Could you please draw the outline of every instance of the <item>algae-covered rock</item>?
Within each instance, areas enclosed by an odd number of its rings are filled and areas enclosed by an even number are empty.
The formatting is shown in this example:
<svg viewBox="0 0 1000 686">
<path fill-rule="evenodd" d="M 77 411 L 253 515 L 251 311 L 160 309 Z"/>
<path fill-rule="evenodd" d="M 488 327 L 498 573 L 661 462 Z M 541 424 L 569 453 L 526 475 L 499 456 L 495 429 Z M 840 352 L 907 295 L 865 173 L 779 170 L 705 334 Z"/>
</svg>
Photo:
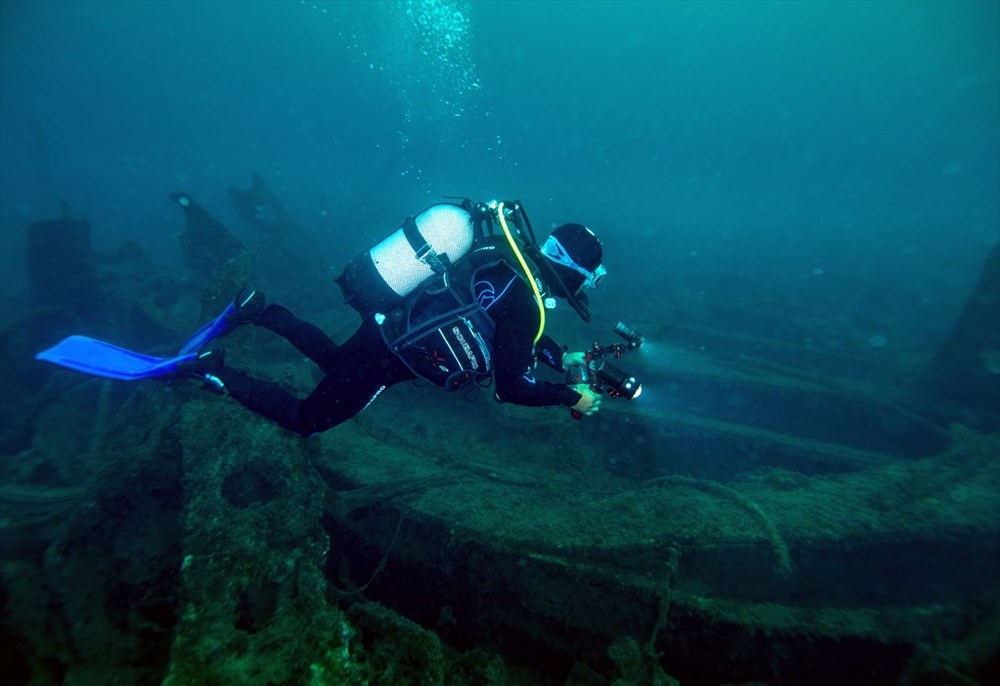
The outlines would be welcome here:
<svg viewBox="0 0 1000 686">
<path fill-rule="evenodd" d="M 34 222 L 28 229 L 28 246 L 27 259 L 30 303 L 34 307 L 61 307 L 88 322 L 100 322 L 104 319 L 103 299 L 97 276 L 96 258 L 90 241 L 90 223 L 84 218 L 75 216 L 64 202 L 62 209 L 63 216 L 58 219 Z"/>
<path fill-rule="evenodd" d="M 230 186 L 228 190 L 236 210 L 248 229 L 248 245 L 258 262 L 259 275 L 267 287 L 282 294 L 283 304 L 297 310 L 304 304 L 315 302 L 315 287 L 330 283 L 332 265 L 326 260 L 327 246 L 295 219 L 293 214 L 259 174 L 253 174 L 248 189 Z M 311 293 L 310 297 L 302 299 L 303 293 Z"/>
<path fill-rule="evenodd" d="M 30 480 L 0 488 L 4 524 L 0 569 L 10 597 L 3 614 L 4 626 L 16 643 L 4 645 L 20 662 L 32 684 L 64 683 L 77 685 L 158 682 L 165 674 L 174 625 L 179 576 L 180 453 L 175 430 L 178 406 L 175 396 L 153 386 L 126 398 L 116 414 L 109 411 L 116 403 L 104 382 L 77 387 L 58 402 L 48 403 L 35 422 L 48 441 L 36 441 L 35 449 L 72 487 L 43 486 Z M 92 408 L 88 417 L 83 410 L 73 413 L 73 406 Z M 78 464 L 65 464 L 71 453 Z M 65 430 L 58 421 L 64 414 Z"/>
<path fill-rule="evenodd" d="M 445 662 L 441 641 L 437 635 L 384 607 L 374 603 L 357 603 L 349 608 L 348 617 L 359 632 L 364 643 L 369 664 L 377 683 L 394 684 L 412 684 L 416 686 L 443 686 L 445 673 Z"/>
<path fill-rule="evenodd" d="M 323 512 L 324 488 L 309 463 L 317 444 L 281 432 L 277 427 L 245 414 L 239 407 L 209 397 L 190 401 L 184 407 L 180 428 L 183 451 L 185 498 L 180 619 L 173 646 L 168 684 L 278 684 L 341 683 L 352 668 L 350 653 L 345 649 L 351 633 L 341 613 L 327 602 L 323 568 L 329 541 L 319 522 Z"/>
<path fill-rule="evenodd" d="M 211 282 L 219 276 L 227 260 L 239 256 L 244 250 L 244 246 L 222 223 L 186 193 L 174 193 L 169 197 L 183 210 L 185 217 L 185 229 L 177 236 L 186 269 L 197 278 L 206 282 Z"/>
</svg>

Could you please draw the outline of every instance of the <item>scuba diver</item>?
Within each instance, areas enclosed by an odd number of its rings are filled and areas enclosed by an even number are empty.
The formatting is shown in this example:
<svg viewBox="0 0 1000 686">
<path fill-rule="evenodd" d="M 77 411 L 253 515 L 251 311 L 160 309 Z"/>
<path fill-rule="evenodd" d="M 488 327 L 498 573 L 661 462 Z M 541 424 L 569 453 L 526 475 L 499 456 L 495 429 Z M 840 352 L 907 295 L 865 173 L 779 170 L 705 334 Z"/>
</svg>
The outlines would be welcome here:
<svg viewBox="0 0 1000 686">
<path fill-rule="evenodd" d="M 557 297 L 566 301 L 586 322 L 590 321 L 586 291 L 596 287 L 605 274 L 602 244 L 586 226 L 573 223 L 559 225 L 540 246 L 524 208 L 518 201 L 477 203 L 465 199 L 437 204 L 405 220 L 395 232 L 350 262 L 336 280 L 350 305 L 362 315 L 362 325 L 340 346 L 316 326 L 301 320 L 281 305 L 268 304 L 261 292 L 246 288 L 216 318 L 199 329 L 172 358 L 153 357 L 85 336 L 73 335 L 35 356 L 39 359 L 89 374 L 120 380 L 198 378 L 210 389 L 232 397 L 244 406 L 297 435 L 312 436 L 357 415 L 395 383 L 420 380 L 450 391 L 493 381 L 497 400 L 528 406 L 563 406 L 571 409 L 575 419 L 599 411 L 602 389 L 613 397 L 634 397 L 642 388 L 635 378 L 598 359 L 608 351 L 620 357 L 621 345 L 570 353 L 544 334 L 546 309 L 555 307 Z M 277 384 L 255 378 L 225 364 L 224 352 L 208 344 L 242 325 L 261 326 L 283 337 L 318 366 L 325 376 L 307 398 L 300 399 Z M 538 360 L 557 371 L 589 368 L 597 378 L 567 377 L 567 384 L 538 381 L 534 372 Z M 637 348 L 642 338 L 620 323 L 616 331 Z"/>
<path fill-rule="evenodd" d="M 400 230 L 350 264 L 338 280 L 348 300 L 365 318 L 351 338 L 338 345 L 317 327 L 300 319 L 278 304 L 266 304 L 264 294 L 249 288 L 238 294 L 224 327 L 226 333 L 241 325 L 261 326 L 283 337 L 318 366 L 325 375 L 312 393 L 302 400 L 273 382 L 256 379 L 225 364 L 223 351 L 209 350 L 177 368 L 175 376 L 192 376 L 293 433 L 308 436 L 323 432 L 360 413 L 393 384 L 419 379 L 452 391 L 493 377 L 496 400 L 528 406 L 563 406 L 589 416 L 599 409 L 601 396 L 586 384 L 568 385 L 537 380 L 534 371 L 537 360 L 559 372 L 583 362 L 583 352 L 567 352 L 543 332 L 545 307 L 554 307 L 553 295 L 568 300 L 588 322 L 585 291 L 596 287 L 604 275 L 602 244 L 590 229 L 574 223 L 560 225 L 540 247 L 532 239 L 519 249 L 517 242 L 484 234 L 460 260 L 449 260 L 446 251 L 434 250 L 432 234 L 451 237 L 468 233 L 477 220 L 491 225 L 498 217 L 508 239 L 512 238 L 507 222 L 514 220 L 523 236 L 530 223 L 518 202 L 506 210 L 503 203 L 475 206 L 467 201 L 461 205 L 438 204 L 409 219 Z M 428 286 L 422 270 L 410 278 L 421 286 L 394 308 L 386 308 L 401 292 L 397 276 L 415 258 L 438 276 Z M 394 294 L 385 287 L 396 276 Z M 378 289 L 389 294 L 380 299 Z M 452 254 L 462 254 L 461 245 Z"/>
</svg>

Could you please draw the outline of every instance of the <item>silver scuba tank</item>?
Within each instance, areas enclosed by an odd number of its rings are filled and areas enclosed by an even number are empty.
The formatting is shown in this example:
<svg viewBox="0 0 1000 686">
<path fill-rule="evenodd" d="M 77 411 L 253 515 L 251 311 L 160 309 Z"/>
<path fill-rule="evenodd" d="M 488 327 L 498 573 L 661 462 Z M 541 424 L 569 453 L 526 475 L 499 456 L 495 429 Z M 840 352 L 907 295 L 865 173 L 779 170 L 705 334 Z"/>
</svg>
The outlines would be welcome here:
<svg viewBox="0 0 1000 686">
<path fill-rule="evenodd" d="M 455 262 L 467 253 L 473 244 L 475 233 L 472 217 L 464 208 L 453 204 L 436 204 L 416 215 L 408 218 L 401 227 L 370 249 L 350 261 L 336 280 L 344 295 L 345 301 L 363 316 L 376 312 L 385 312 L 397 305 L 435 275 L 443 273 Z"/>
</svg>

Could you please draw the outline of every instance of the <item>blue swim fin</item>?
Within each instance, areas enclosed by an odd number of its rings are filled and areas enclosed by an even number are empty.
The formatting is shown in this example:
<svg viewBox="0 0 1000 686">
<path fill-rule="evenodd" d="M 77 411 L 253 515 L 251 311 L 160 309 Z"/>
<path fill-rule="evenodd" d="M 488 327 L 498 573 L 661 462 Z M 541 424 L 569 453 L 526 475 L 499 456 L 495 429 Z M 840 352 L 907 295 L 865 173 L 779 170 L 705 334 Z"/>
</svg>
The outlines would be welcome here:
<svg viewBox="0 0 1000 686">
<path fill-rule="evenodd" d="M 106 342 L 84 336 L 74 335 L 65 339 L 53 347 L 36 355 L 36 359 L 47 361 L 74 370 L 101 377 L 124 380 L 132 380 L 167 375 L 175 372 L 179 364 L 195 358 L 197 353 L 188 353 L 172 358 L 163 358 L 146 355 L 118 347 Z"/>
<path fill-rule="evenodd" d="M 228 331 L 230 327 L 228 319 L 237 307 L 231 302 L 220 315 L 200 328 L 184 345 L 176 356 L 171 358 L 161 358 L 131 351 L 97 339 L 79 335 L 70 336 L 54 346 L 36 355 L 37 359 L 96 376 L 124 380 L 132 380 L 169 375 L 177 371 L 179 365 L 197 357 L 198 351 L 212 340 Z"/>
<path fill-rule="evenodd" d="M 178 353 L 180 355 L 184 355 L 188 353 L 196 352 L 203 348 L 207 343 L 230 330 L 231 326 L 230 317 L 236 310 L 236 304 L 232 301 L 220 315 L 199 329 L 184 345 Z"/>
</svg>

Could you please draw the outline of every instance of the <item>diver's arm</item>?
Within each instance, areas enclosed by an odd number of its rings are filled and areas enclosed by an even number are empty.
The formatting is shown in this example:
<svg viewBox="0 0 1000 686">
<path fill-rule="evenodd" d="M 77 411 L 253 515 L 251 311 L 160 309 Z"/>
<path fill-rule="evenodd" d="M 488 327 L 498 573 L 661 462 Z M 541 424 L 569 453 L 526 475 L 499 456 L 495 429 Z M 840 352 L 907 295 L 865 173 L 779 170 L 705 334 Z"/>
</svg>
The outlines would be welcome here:
<svg viewBox="0 0 1000 686">
<path fill-rule="evenodd" d="M 534 377 L 535 349 L 533 339 L 538 327 L 538 314 L 533 297 L 525 286 L 524 292 L 513 293 L 491 311 L 497 324 L 493 350 L 494 375 L 496 395 L 499 400 L 527 406 L 559 406 L 572 407 L 581 401 L 583 394 L 564 384 L 556 384 L 538 380 Z M 558 363 L 561 370 L 561 350 Z"/>
<path fill-rule="evenodd" d="M 494 374 L 496 397 L 502 401 L 528 406 L 559 406 L 572 407 L 580 402 L 583 394 L 574 390 L 565 384 L 556 384 L 536 379 L 534 375 L 534 360 L 529 346 L 520 354 L 501 347 L 503 343 L 498 342 L 494 355 L 495 369 Z M 501 328 L 498 327 L 498 340 Z"/>
<path fill-rule="evenodd" d="M 543 335 L 535 346 L 537 359 L 552 369 L 560 372 L 565 370 L 563 359 L 565 349 L 558 344 L 554 339 L 547 335 Z"/>
<path fill-rule="evenodd" d="M 585 353 L 581 352 L 569 352 L 547 335 L 543 335 L 536 345 L 536 358 L 556 371 L 566 371 L 573 366 L 581 366 L 586 364 Z M 584 415 L 590 416 L 599 410 L 601 395 L 593 390 L 586 384 L 576 384 L 568 387 L 581 395 L 579 399 L 571 408 Z"/>
<path fill-rule="evenodd" d="M 559 346 L 549 335 L 543 335 L 536 345 L 536 357 L 549 367 L 558 372 L 568 371 L 570 367 L 586 365 L 586 352 L 569 352 L 565 346 Z"/>
</svg>

